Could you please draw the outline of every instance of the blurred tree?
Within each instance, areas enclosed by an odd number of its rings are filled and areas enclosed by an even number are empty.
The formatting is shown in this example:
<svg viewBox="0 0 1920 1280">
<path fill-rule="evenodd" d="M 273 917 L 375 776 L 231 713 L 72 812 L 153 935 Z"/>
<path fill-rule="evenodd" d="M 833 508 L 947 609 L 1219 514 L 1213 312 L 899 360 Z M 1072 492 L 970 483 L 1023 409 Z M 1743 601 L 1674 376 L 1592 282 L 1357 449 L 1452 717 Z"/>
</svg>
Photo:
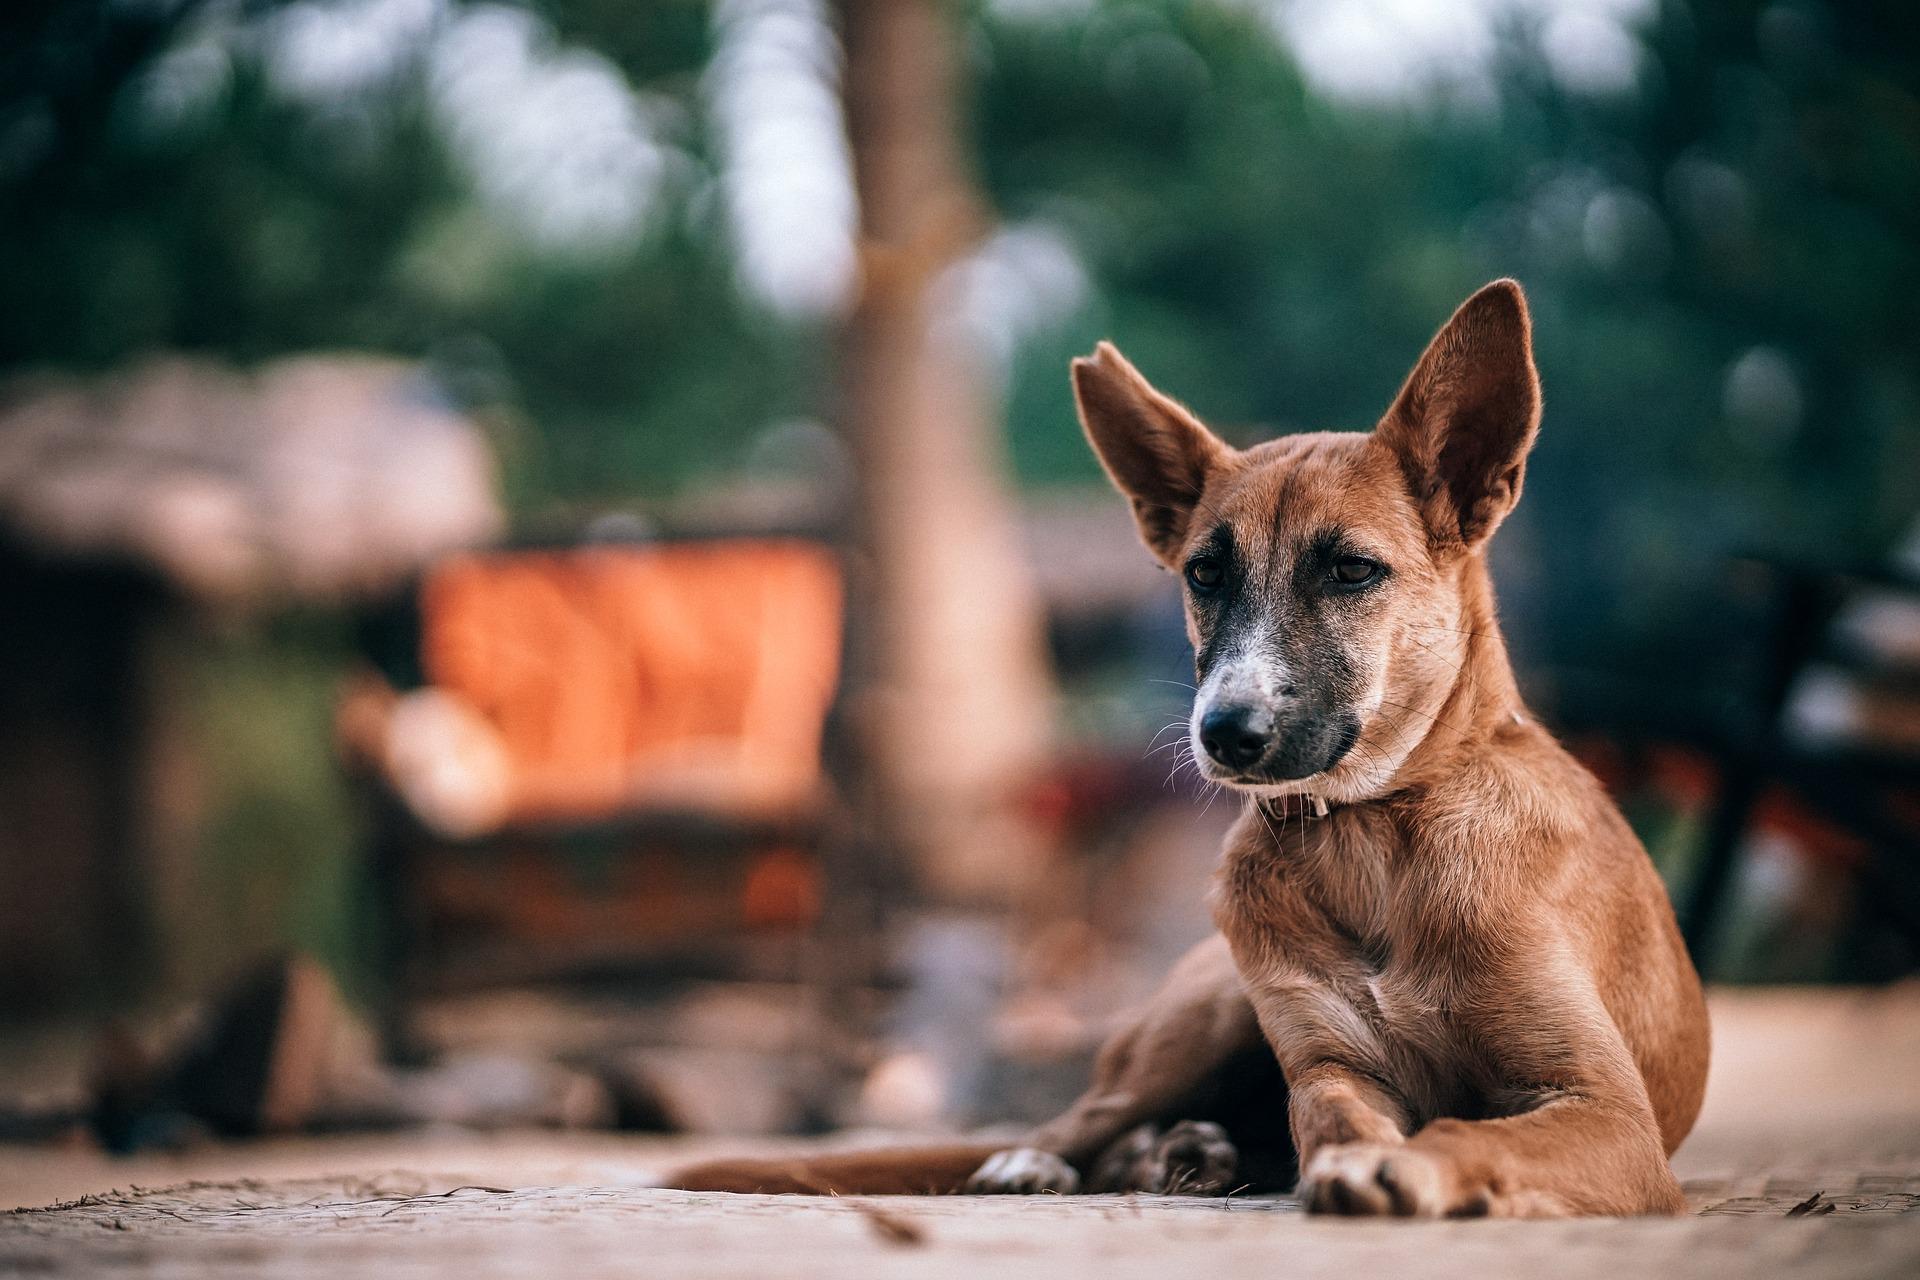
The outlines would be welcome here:
<svg viewBox="0 0 1920 1280">
<path fill-rule="evenodd" d="M 841 347 L 846 431 L 856 460 L 859 529 L 868 589 L 856 598 L 864 659 L 858 713 L 887 842 L 912 854 L 927 889 L 945 899 L 1003 900 L 1031 884 L 1038 843 L 1021 821 L 1018 788 L 1049 750 L 1053 699 L 1039 600 L 1021 553 L 998 430 L 979 358 L 964 334 L 940 323 L 936 285 L 976 244 L 985 223 L 961 145 L 956 32 L 943 0 L 842 0 L 846 112 L 859 202 L 861 268 Z"/>
<path fill-rule="evenodd" d="M 705 4 L 559 6 L 562 30 L 631 57 L 663 101 L 680 103 L 691 170 L 665 178 L 664 211 L 636 238 L 582 252 L 548 249 L 481 207 L 426 96 L 425 49 L 345 100 L 304 99 L 273 79 L 259 25 L 297 4 L 101 6 L 57 1 L 8 12 L 6 86 L 0 89 L 0 260 L 0 368 L 44 364 L 102 368 L 154 347 L 218 352 L 245 361 L 315 347 L 369 348 L 436 359 L 454 390 L 499 413 L 512 496 L 526 509 L 664 494 L 695 476 L 720 471 L 766 423 L 819 403 L 825 383 L 816 337 L 760 314 L 735 292 L 729 245 L 713 224 L 682 216 L 707 164 L 695 110 L 697 73 L 707 53 Z"/>
</svg>

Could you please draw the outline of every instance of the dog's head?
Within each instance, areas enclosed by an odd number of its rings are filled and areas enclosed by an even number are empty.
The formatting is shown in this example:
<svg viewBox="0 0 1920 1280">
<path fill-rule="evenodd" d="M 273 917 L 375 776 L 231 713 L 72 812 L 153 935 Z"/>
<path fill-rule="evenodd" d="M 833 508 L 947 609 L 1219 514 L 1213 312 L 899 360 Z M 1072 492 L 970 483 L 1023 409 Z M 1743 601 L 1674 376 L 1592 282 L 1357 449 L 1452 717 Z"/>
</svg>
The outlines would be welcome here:
<svg viewBox="0 0 1920 1280">
<path fill-rule="evenodd" d="M 1517 283 L 1502 279 L 1472 295 L 1435 337 L 1373 432 L 1295 434 L 1239 451 L 1219 439 L 1178 403 L 1157 391 L 1109 344 L 1072 365 L 1082 425 L 1113 481 L 1131 503 L 1141 534 L 1158 559 L 1182 577 L 1199 681 L 1190 725 L 1196 761 L 1211 780 L 1265 795 L 1307 791 L 1338 802 L 1378 795 L 1431 728 L 1462 672 L 1474 620 L 1467 605 L 1481 580 L 1480 551 L 1517 500 L 1541 408 L 1525 299 Z"/>
</svg>

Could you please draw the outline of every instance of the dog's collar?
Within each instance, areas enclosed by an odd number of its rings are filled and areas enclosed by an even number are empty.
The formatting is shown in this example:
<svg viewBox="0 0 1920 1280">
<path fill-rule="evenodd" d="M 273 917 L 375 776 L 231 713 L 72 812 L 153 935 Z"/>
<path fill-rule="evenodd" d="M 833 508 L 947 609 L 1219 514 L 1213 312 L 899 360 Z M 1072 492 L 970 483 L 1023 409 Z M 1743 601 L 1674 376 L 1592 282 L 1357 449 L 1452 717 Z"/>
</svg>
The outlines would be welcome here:
<svg viewBox="0 0 1920 1280">
<path fill-rule="evenodd" d="M 1307 793 L 1292 793 L 1285 795 L 1259 798 L 1256 802 L 1271 819 L 1284 820 L 1296 818 L 1305 819 L 1324 819 L 1331 813 L 1331 806 L 1323 797 Z"/>
</svg>

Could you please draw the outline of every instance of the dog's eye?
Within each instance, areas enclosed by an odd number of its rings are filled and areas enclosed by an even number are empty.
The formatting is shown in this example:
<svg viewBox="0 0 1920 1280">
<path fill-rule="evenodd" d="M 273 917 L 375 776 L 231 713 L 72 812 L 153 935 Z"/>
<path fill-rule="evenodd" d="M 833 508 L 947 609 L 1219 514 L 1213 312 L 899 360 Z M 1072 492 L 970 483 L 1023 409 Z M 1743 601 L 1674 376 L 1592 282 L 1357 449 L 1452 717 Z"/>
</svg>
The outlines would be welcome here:
<svg viewBox="0 0 1920 1280">
<path fill-rule="evenodd" d="M 1371 581 L 1379 574 L 1380 566 L 1375 562 L 1362 557 L 1348 556 L 1335 561 L 1332 567 L 1330 577 L 1335 584 L 1346 587 L 1359 586 Z"/>
<path fill-rule="evenodd" d="M 1185 576 L 1191 588 L 1198 594 L 1210 594 L 1219 589 L 1224 580 L 1224 571 L 1219 561 L 1209 557 L 1200 557 L 1190 562 L 1187 567 Z"/>
</svg>

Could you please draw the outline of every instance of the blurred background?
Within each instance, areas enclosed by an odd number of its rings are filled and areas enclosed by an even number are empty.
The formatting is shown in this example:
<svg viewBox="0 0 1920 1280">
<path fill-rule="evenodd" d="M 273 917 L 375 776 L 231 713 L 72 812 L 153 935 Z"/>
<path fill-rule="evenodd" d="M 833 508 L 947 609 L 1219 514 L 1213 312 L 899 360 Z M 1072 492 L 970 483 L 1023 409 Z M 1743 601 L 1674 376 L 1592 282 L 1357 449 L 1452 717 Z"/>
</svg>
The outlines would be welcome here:
<svg viewBox="0 0 1920 1280">
<path fill-rule="evenodd" d="M 1530 292 L 1547 410 L 1525 502 L 1492 551 L 1508 635 L 1529 699 L 1621 800 L 1667 879 L 1699 963 L 1715 981 L 1864 982 L 1908 974 L 1920 949 L 1920 28 L 1895 0 L 840 0 L 115 0 L 22 3 L 0 19 L 0 1136 L 141 1148 L 274 1131 L 456 1124 L 759 1132 L 980 1123 L 1041 1115 L 1076 1091 L 1106 1020 L 1206 930 L 1203 882 L 1235 807 L 1182 768 L 1190 663 L 1174 581 L 1153 567 L 1075 426 L 1065 362 L 1105 337 L 1231 439 L 1373 424 L 1431 333 L 1475 286 L 1511 274 Z"/>
</svg>

